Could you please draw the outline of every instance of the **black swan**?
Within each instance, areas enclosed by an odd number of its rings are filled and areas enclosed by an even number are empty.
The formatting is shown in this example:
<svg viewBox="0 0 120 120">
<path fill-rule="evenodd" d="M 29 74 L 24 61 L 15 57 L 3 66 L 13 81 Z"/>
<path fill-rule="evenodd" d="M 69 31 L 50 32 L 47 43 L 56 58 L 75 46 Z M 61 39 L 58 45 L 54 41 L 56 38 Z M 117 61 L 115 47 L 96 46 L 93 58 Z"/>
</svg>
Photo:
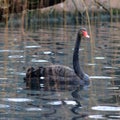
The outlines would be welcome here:
<svg viewBox="0 0 120 120">
<path fill-rule="evenodd" d="M 84 72 L 81 68 L 80 66 L 79 59 L 79 49 L 82 37 L 89 38 L 89 36 L 86 29 L 84 28 L 80 28 L 77 34 L 77 37 L 74 50 L 73 57 L 73 69 L 70 68 L 66 66 L 60 65 L 52 65 L 44 67 L 39 67 L 35 69 L 32 67 L 28 68 L 26 75 L 26 78 L 25 76 L 24 80 L 26 83 L 26 87 L 33 89 L 37 89 L 41 87 L 40 86 L 41 83 L 49 85 L 52 84 L 63 84 L 68 83 L 72 85 L 87 86 L 88 86 L 90 82 L 89 80 L 89 76 L 86 74 Z"/>
</svg>

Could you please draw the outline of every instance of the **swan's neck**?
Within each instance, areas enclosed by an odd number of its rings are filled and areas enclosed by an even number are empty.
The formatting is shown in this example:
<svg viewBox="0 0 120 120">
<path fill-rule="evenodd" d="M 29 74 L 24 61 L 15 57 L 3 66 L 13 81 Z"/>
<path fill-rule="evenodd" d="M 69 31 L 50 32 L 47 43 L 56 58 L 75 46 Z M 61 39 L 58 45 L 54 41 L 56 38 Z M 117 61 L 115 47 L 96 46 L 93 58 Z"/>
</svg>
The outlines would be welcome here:
<svg viewBox="0 0 120 120">
<path fill-rule="evenodd" d="M 79 49 L 81 41 L 81 37 L 78 33 L 77 38 L 75 45 L 73 56 L 73 67 L 76 74 L 82 79 L 84 77 L 84 73 L 80 66 L 79 59 Z"/>
</svg>

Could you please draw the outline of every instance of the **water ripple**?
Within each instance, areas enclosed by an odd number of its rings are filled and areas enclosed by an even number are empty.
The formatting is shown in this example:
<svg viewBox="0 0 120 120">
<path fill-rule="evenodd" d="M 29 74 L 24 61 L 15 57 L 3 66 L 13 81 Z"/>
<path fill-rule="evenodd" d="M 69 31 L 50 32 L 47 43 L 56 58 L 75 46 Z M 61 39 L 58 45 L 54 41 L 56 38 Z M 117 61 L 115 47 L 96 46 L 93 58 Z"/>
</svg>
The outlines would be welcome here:
<svg viewBox="0 0 120 120">
<path fill-rule="evenodd" d="M 42 53 L 46 54 L 44 55 L 49 55 L 53 53 L 50 51 L 46 51 Z"/>
<path fill-rule="evenodd" d="M 104 119 L 103 115 L 89 115 L 88 117 L 90 118 L 99 119 Z"/>
<path fill-rule="evenodd" d="M 37 59 L 32 59 L 31 62 L 49 62 L 46 60 L 41 60 L 43 59 L 35 60 Z"/>
<path fill-rule="evenodd" d="M 119 112 L 120 111 L 120 107 L 114 106 L 116 107 L 112 106 L 95 106 L 91 108 L 92 110 L 103 111 L 110 111 L 114 112 L 118 111 Z"/>
<path fill-rule="evenodd" d="M 26 73 L 20 72 L 9 72 L 12 74 L 24 76 L 26 75 Z"/>
<path fill-rule="evenodd" d="M 9 108 L 10 106 L 9 105 L 1 104 L 0 103 L 0 108 Z"/>
<path fill-rule="evenodd" d="M 8 78 L 0 78 L 0 80 L 8 80 Z"/>
<path fill-rule="evenodd" d="M 103 76 L 90 76 L 90 79 L 112 79 L 116 77 Z"/>
<path fill-rule="evenodd" d="M 0 53 L 5 52 L 13 52 L 11 53 L 16 52 L 20 52 L 18 53 L 23 52 L 25 51 L 23 50 L 0 50 Z"/>
<path fill-rule="evenodd" d="M 60 105 L 64 104 L 71 105 L 76 105 L 77 103 L 75 101 L 71 100 L 65 100 L 61 101 L 55 101 L 49 102 L 46 104 L 55 105 Z"/>
<path fill-rule="evenodd" d="M 32 108 L 27 108 L 24 110 L 29 111 L 42 111 L 42 109 L 40 108 L 34 107 L 30 107 Z"/>
<path fill-rule="evenodd" d="M 116 114 L 111 114 L 101 115 L 97 114 L 99 115 L 91 115 L 87 116 L 90 118 L 97 119 L 112 119 L 110 120 L 114 119 L 117 120 L 115 119 L 120 119 L 120 115 Z"/>
<path fill-rule="evenodd" d="M 40 48 L 42 46 L 25 46 L 25 48 Z"/>
<path fill-rule="evenodd" d="M 105 59 L 105 57 L 95 57 L 96 60 L 101 60 Z"/>
<path fill-rule="evenodd" d="M 32 99 L 24 98 L 4 98 L 1 100 L 5 101 L 16 102 L 29 102 L 34 101 Z"/>
<path fill-rule="evenodd" d="M 10 55 L 12 56 L 8 56 L 8 58 L 23 58 L 25 56 L 21 55 Z"/>
</svg>

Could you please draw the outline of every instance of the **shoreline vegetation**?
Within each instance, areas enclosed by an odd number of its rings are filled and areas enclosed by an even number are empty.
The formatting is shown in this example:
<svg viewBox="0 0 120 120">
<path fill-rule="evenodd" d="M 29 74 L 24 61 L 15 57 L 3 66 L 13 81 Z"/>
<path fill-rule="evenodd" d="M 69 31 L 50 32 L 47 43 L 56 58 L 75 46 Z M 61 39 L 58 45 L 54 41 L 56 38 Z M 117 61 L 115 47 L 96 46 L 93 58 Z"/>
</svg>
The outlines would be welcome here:
<svg viewBox="0 0 120 120">
<path fill-rule="evenodd" d="M 9 9 L 11 4 L 7 3 L 2 4 L 1 0 L 0 3 L 0 26 L 5 26 L 6 24 L 9 26 L 20 26 L 21 22 L 22 24 L 24 23 L 25 25 L 23 26 L 28 26 L 32 24 L 50 24 L 74 24 L 87 23 L 88 19 L 88 16 L 90 21 L 96 21 L 97 19 L 105 21 L 111 21 L 111 18 L 114 22 L 116 19 L 115 19 L 117 16 L 117 21 L 119 21 L 120 19 L 119 15 L 120 13 L 120 4 L 116 4 L 119 3 L 119 0 L 60 0 L 62 1 L 59 0 L 55 3 L 50 4 L 50 3 L 45 5 L 45 2 L 43 7 L 41 4 L 41 8 L 36 2 L 41 1 L 39 0 L 30 0 L 32 5 L 33 3 L 34 5 L 30 7 L 30 4 L 28 7 L 28 2 L 23 2 L 22 0 L 18 2 L 15 2 L 18 0 L 12 0 L 14 3 L 11 10 Z M 36 7 L 35 5 L 36 3 Z M 22 9 L 21 7 L 22 5 Z"/>
</svg>

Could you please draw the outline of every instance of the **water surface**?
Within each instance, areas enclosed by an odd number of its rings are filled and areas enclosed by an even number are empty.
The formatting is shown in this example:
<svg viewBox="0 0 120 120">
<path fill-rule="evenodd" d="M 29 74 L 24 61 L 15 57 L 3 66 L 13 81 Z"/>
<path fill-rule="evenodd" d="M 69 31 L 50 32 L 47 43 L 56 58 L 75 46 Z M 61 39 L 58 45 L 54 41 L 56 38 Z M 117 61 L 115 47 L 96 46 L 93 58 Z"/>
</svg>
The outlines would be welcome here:
<svg viewBox="0 0 120 120">
<path fill-rule="evenodd" d="M 91 26 L 91 39 L 83 39 L 80 50 L 80 57 L 81 65 L 86 73 L 90 75 L 91 80 L 91 84 L 89 88 L 85 88 L 81 90 L 78 89 L 74 86 L 68 84 L 56 86 L 51 91 L 51 86 L 45 86 L 44 84 L 40 84 L 41 88 L 40 90 L 28 90 L 24 89 L 25 85 L 23 78 L 28 67 L 31 66 L 37 67 L 38 66 L 44 66 L 54 64 L 59 64 L 68 66 L 72 68 L 72 55 L 77 32 L 80 26 L 45 26 L 40 28 L 35 31 L 29 30 L 24 30 L 12 28 L 1 28 L 0 31 L 0 96 L 0 118 L 4 120 L 4 119 L 15 120 L 34 120 L 39 120 L 37 119 L 46 120 L 80 120 L 87 119 L 91 120 L 102 119 L 120 119 L 120 97 L 119 93 L 120 89 L 120 76 L 119 71 L 120 67 L 119 62 L 120 64 L 120 23 L 100 23 Z M 89 34 L 90 32 L 87 26 L 85 26 L 88 30 Z"/>
</svg>

